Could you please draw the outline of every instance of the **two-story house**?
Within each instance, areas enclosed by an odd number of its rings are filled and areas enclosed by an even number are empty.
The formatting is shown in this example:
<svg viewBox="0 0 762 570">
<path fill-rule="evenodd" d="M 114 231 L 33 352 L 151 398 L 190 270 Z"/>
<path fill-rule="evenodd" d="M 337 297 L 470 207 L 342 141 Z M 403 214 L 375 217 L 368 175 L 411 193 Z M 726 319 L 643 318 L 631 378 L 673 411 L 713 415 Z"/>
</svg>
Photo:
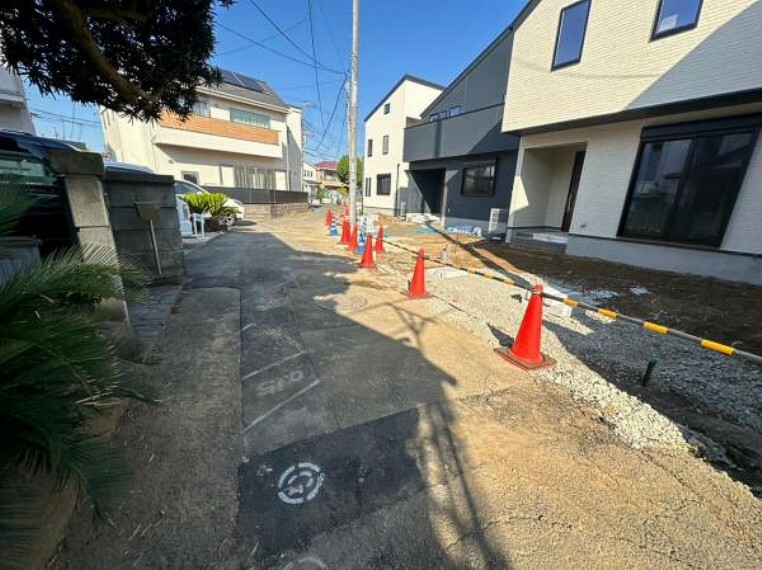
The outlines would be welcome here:
<svg viewBox="0 0 762 570">
<path fill-rule="evenodd" d="M 522 136 L 509 213 L 509 239 L 554 236 L 568 254 L 603 258 L 628 264 L 762 284 L 762 145 L 758 138 L 762 117 L 762 1 L 748 0 L 531 0 L 517 21 L 505 101 L 503 131 Z"/>
<path fill-rule="evenodd" d="M 334 192 L 337 196 L 340 191 L 346 187 L 346 186 L 337 175 L 338 163 L 335 161 L 322 161 L 315 164 L 318 184 L 326 190 L 330 192 Z"/>
<path fill-rule="evenodd" d="M 406 74 L 392 88 L 371 111 L 365 118 L 365 132 L 366 142 L 363 168 L 362 199 L 363 211 L 391 215 L 418 211 L 419 199 L 411 210 L 407 200 L 407 190 L 410 185 L 407 165 L 403 157 L 404 137 L 405 128 L 420 123 L 423 111 L 442 93 L 444 87 Z M 440 214 L 438 204 L 427 209 L 428 213 Z"/>
<path fill-rule="evenodd" d="M 106 143 L 114 160 L 148 166 L 158 173 L 172 175 L 177 179 L 185 179 L 205 187 L 250 188 L 302 191 L 302 109 L 287 105 L 266 82 L 231 71 L 221 70 L 222 80 L 218 86 L 198 87 L 199 99 L 191 115 L 184 122 L 174 115 L 164 115 L 158 122 L 138 122 L 104 109 L 100 112 Z"/>
<path fill-rule="evenodd" d="M 409 165 L 408 212 L 424 213 L 441 212 L 444 227 L 468 226 L 481 228 L 483 234 L 505 232 L 508 204 L 514 177 L 519 138 L 501 132 L 505 92 L 510 63 L 512 30 L 510 26 L 473 60 L 423 112 L 423 123 L 406 127 L 404 139 L 404 159 Z"/>
<path fill-rule="evenodd" d="M 33 134 L 35 133 L 31 116 L 28 109 L 23 83 L 21 79 L 18 75 L 7 70 L 0 65 L 0 128 L 11 130 L 20 131 Z"/>
<path fill-rule="evenodd" d="M 302 190 L 310 195 L 311 198 L 314 198 L 319 185 L 318 178 L 318 172 L 316 166 L 308 162 L 304 161 L 303 163 L 302 182 Z"/>
</svg>

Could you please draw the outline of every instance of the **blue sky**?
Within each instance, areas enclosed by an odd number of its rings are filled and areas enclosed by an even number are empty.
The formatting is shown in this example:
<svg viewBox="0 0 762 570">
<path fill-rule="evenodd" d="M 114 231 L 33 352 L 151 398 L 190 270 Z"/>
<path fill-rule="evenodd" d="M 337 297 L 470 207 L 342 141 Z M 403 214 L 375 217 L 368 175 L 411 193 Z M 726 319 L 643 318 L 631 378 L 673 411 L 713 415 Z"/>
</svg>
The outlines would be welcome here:
<svg viewBox="0 0 762 570">
<path fill-rule="evenodd" d="M 217 47 L 213 61 L 216 65 L 266 80 L 289 103 L 306 107 L 305 118 L 308 139 L 306 145 L 308 160 L 334 159 L 347 151 L 344 95 L 340 93 L 343 76 L 328 70 L 344 71 L 348 69 L 351 43 L 351 0 L 311 0 L 316 59 L 327 69 L 318 69 L 317 78 L 313 66 L 302 64 L 312 52 L 308 0 L 238 0 L 231 9 L 219 10 L 216 29 Z M 525 4 L 524 0 L 360 0 L 360 70 L 358 118 L 361 128 L 363 118 L 398 80 L 407 73 L 446 85 L 508 25 Z M 95 108 L 73 104 L 67 97 L 43 97 L 33 88 L 27 87 L 38 134 L 85 141 L 91 149 L 101 151 L 104 144 Z M 291 44 L 257 9 L 257 4 L 291 39 L 300 49 Z M 329 122 L 337 97 L 340 97 L 333 120 Z M 280 54 L 252 44 L 253 40 Z"/>
</svg>

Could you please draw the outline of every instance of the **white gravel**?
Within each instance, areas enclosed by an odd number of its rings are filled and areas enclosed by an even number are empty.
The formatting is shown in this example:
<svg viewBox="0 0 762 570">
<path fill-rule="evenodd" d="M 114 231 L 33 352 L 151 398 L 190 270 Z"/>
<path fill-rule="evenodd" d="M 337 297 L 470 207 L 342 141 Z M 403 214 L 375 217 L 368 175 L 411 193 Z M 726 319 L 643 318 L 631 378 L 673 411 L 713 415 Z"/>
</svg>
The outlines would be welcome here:
<svg viewBox="0 0 762 570">
<path fill-rule="evenodd" d="M 712 443 L 669 419 L 646 403 L 616 386 L 638 388 L 649 360 L 657 360 L 648 389 L 672 392 L 699 404 L 702 412 L 715 415 L 762 433 L 762 371 L 750 364 L 712 353 L 672 338 L 654 334 L 634 326 L 585 311 L 575 310 L 570 318 L 555 316 L 545 311 L 542 350 L 559 362 L 554 369 L 533 373 L 566 387 L 574 397 L 595 407 L 615 433 L 634 448 L 660 447 L 664 446 L 712 448 Z M 448 322 L 475 335 L 494 347 L 511 342 L 526 309 L 526 303 L 521 301 L 522 290 L 472 275 L 443 279 L 428 272 L 427 289 L 438 298 L 431 299 L 432 306 Z M 710 449 L 714 459 L 724 460 L 720 448 Z M 408 275 L 398 263 L 394 266 L 401 280 Z M 531 283 L 545 283 L 540 277 L 523 275 Z"/>
</svg>

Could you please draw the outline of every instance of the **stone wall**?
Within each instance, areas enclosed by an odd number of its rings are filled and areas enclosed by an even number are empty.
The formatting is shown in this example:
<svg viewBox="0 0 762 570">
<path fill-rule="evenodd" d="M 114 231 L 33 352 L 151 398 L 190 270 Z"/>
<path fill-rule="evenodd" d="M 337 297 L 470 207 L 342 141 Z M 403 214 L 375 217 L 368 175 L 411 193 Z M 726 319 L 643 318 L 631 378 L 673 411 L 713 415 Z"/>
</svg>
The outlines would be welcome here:
<svg viewBox="0 0 762 570">
<path fill-rule="evenodd" d="M 248 219 L 268 219 L 280 217 L 290 214 L 305 213 L 310 209 L 308 203 L 305 202 L 301 203 L 271 204 L 244 204 L 246 214 L 244 215 Z"/>
<path fill-rule="evenodd" d="M 163 277 L 175 277 L 184 275 L 184 263 L 183 250 L 172 177 L 139 172 L 108 171 L 105 176 L 103 182 L 109 216 L 117 249 L 121 256 L 132 261 L 153 274 L 158 275 L 150 234 L 149 223 L 140 218 L 135 206 L 135 202 L 154 202 L 159 208 L 158 220 L 154 222 L 154 226 Z"/>
</svg>

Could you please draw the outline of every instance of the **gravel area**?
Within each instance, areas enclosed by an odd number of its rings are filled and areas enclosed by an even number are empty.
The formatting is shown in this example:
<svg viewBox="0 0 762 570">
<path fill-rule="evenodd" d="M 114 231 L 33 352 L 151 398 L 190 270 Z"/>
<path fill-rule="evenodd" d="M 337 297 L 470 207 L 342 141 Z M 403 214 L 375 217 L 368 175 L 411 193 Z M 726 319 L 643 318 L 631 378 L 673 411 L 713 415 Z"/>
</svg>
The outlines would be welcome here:
<svg viewBox="0 0 762 570">
<path fill-rule="evenodd" d="M 696 412 L 713 415 L 762 434 L 762 370 L 750 364 L 718 355 L 669 337 L 665 337 L 585 311 L 575 310 L 570 318 L 552 315 L 546 308 L 543 335 L 543 350 L 559 362 L 554 369 L 533 373 L 566 387 L 576 398 L 594 406 L 616 434 L 637 449 L 662 446 L 698 448 L 712 460 L 730 463 L 719 446 L 668 418 L 635 395 L 644 390 L 677 394 L 697 404 Z M 436 297 L 430 301 L 448 322 L 477 336 L 493 347 L 510 344 L 526 309 L 522 290 L 472 275 L 444 278 L 429 268 L 427 287 Z M 407 279 L 411 267 L 399 259 L 390 259 L 388 266 L 397 272 L 401 280 Z M 648 388 L 641 388 L 641 381 L 650 360 L 657 360 Z M 554 286 L 533 275 L 524 274 L 526 281 Z"/>
</svg>

